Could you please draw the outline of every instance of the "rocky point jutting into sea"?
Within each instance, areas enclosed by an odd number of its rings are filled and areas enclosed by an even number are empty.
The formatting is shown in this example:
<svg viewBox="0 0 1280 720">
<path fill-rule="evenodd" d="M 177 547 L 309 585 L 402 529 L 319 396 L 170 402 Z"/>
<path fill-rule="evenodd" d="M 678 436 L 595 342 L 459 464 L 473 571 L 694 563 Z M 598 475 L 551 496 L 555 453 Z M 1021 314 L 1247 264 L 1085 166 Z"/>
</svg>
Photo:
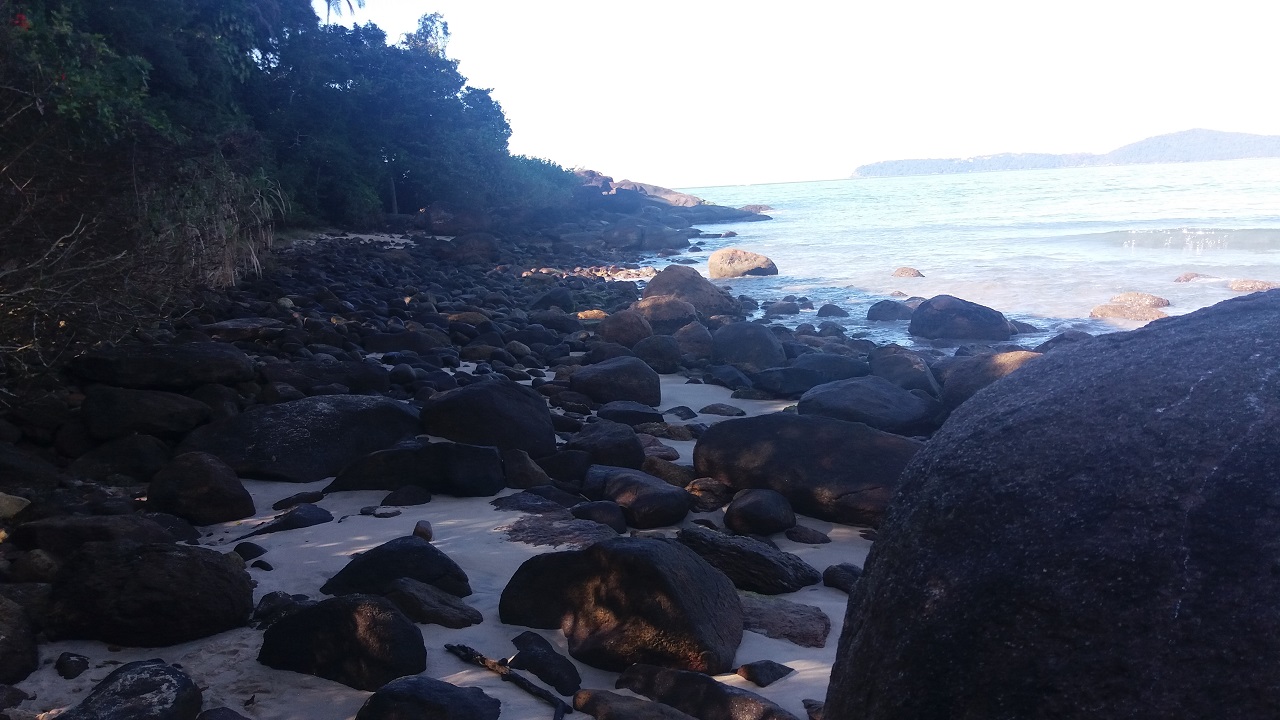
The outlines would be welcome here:
<svg viewBox="0 0 1280 720">
<path fill-rule="evenodd" d="M 591 176 L 578 214 L 539 226 L 475 228 L 439 214 L 402 233 L 322 236 L 280 252 L 264 276 L 201 298 L 193 312 L 76 356 L 53 385 L 16 399 L 0 421 L 0 684 L 0 712 L 12 718 L 114 718 L 526 718 L 580 711 L 598 718 L 800 718 L 1277 716 L 1280 712 L 1280 616 L 1273 607 L 1280 542 L 1278 383 L 1280 291 L 1257 293 L 1117 335 L 1064 334 L 1030 348 L 1017 344 L 1027 326 L 950 294 L 876 305 L 877 316 L 954 349 L 915 350 L 850 336 L 862 320 L 831 304 L 793 328 L 771 322 L 807 304 L 804 298 L 736 298 L 678 261 L 655 273 L 634 262 L 644 253 L 697 254 L 698 224 L 764 215 L 706 205 L 662 189 Z M 778 272 L 769 260 L 738 247 L 711 262 L 717 277 Z"/>
</svg>

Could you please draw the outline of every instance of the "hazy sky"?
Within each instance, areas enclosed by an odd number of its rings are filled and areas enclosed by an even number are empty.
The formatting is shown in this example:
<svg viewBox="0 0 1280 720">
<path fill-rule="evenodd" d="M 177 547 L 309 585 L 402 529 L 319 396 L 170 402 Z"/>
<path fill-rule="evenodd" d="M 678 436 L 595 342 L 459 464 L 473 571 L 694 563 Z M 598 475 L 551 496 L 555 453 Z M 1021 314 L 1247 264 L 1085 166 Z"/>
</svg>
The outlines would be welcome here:
<svg viewBox="0 0 1280 720">
<path fill-rule="evenodd" d="M 448 51 L 473 86 L 493 89 L 513 128 L 511 151 L 551 159 L 567 167 L 588 167 L 613 176 L 675 187 L 841 178 L 863 163 L 900 158 L 957 157 L 1006 152 L 1104 152 L 1144 137 L 1196 127 L 1280 135 L 1280 54 L 1275 50 L 1280 4 L 1265 0 L 1137 1 L 1121 0 L 914 2 L 826 0 L 647 0 L 636 4 L 601 0 L 367 0 L 367 7 L 340 20 L 376 23 L 394 38 L 414 28 L 420 15 L 439 11 L 453 32 Z"/>
</svg>

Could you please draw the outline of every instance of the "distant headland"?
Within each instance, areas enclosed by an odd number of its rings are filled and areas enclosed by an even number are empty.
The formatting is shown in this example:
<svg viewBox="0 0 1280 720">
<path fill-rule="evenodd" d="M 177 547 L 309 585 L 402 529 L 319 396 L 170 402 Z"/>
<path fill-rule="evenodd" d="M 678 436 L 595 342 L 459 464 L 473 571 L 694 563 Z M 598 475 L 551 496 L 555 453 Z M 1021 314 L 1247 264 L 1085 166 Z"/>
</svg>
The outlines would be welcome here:
<svg viewBox="0 0 1280 720">
<path fill-rule="evenodd" d="M 890 160 L 859 166 L 851 177 L 883 177 L 1041 169 L 1158 163 L 1173 163 L 1272 157 L 1280 157 L 1280 136 L 1271 136 L 1200 129 L 1192 129 L 1144 139 L 1104 154 L 1079 153 L 1067 154 L 1025 153 L 1007 153 L 967 158 Z"/>
</svg>

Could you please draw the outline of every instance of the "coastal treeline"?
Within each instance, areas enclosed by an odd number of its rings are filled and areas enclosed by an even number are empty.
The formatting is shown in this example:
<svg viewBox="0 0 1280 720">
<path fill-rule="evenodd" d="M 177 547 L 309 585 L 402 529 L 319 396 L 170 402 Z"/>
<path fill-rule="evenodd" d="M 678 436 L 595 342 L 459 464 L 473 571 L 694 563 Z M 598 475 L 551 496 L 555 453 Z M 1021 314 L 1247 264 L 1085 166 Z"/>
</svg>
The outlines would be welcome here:
<svg viewBox="0 0 1280 720">
<path fill-rule="evenodd" d="M 412 213 L 435 202 L 472 213 L 495 207 L 543 206 L 570 197 L 573 175 L 551 163 L 508 153 L 509 124 L 488 90 L 470 87 L 446 53 L 448 26 L 438 14 L 424 15 L 417 30 L 393 42 L 373 24 L 350 28 L 321 23 L 308 0 L 2 0 L 4 26 L 0 35 L 0 349 L 54 352 L 86 329 L 127 325 L 139 315 L 168 313 L 188 302 L 191 287 L 225 285 L 261 261 L 279 225 L 375 227 L 390 215 Z"/>
</svg>

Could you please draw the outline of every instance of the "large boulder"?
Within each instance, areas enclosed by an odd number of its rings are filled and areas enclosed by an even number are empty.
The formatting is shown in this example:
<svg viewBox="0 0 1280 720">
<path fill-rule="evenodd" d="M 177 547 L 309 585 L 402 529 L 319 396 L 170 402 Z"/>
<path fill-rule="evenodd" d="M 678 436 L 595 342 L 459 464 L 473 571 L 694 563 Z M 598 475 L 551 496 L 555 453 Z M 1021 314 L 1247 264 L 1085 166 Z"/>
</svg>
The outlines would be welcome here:
<svg viewBox="0 0 1280 720">
<path fill-rule="evenodd" d="M 740 600 L 729 579 L 693 552 L 677 544 L 658 539 L 621 537 L 592 544 L 587 549 L 536 555 L 523 563 L 503 590 L 499 610 L 502 623 L 565 631 L 570 655 L 591 666 L 618 672 L 637 662 L 709 673 L 729 672 L 742 637 L 743 619 Z"/>
<path fill-rule="evenodd" d="M 732 296 L 718 288 L 694 269 L 683 265 L 674 264 L 666 267 L 649 280 L 643 293 L 644 298 L 667 295 L 689 303 L 706 318 L 716 315 L 742 315 L 741 305 Z"/>
<path fill-rule="evenodd" d="M 215 456 L 200 452 L 191 452 L 177 456 L 154 476 L 148 489 L 147 506 L 154 511 L 172 514 L 187 520 L 195 525 L 207 525 L 238 520 L 253 516 L 256 512 L 254 501 L 232 468 Z"/>
<path fill-rule="evenodd" d="M 801 396 L 796 411 L 802 415 L 816 415 L 854 422 L 861 422 L 878 429 L 897 434 L 910 435 L 930 432 L 936 428 L 937 403 L 900 387 L 881 377 L 875 375 L 836 381 L 816 386 Z"/>
<path fill-rule="evenodd" d="M 580 450 L 588 453 L 593 463 L 639 469 L 645 460 L 644 449 L 635 430 L 629 425 L 605 419 L 599 419 L 594 422 L 587 424 L 564 446 L 564 450 Z"/>
<path fill-rule="evenodd" d="M 867 375 L 870 371 L 869 363 L 864 359 L 823 352 L 801 354 L 791 362 L 790 367 L 812 370 L 819 374 L 822 382 L 829 382 Z"/>
<path fill-rule="evenodd" d="M 608 316 L 600 321 L 595 329 L 596 334 L 606 342 L 615 343 L 629 349 L 643 339 L 652 336 L 654 331 L 643 314 L 633 310 L 624 310 Z"/>
<path fill-rule="evenodd" d="M 176 439 L 210 419 L 212 409 L 204 403 L 172 392 L 131 389 L 97 385 L 89 387 L 82 407 L 82 416 L 91 434 L 99 440 L 108 440 L 136 433 L 168 437 Z"/>
<path fill-rule="evenodd" d="M 426 432 L 458 442 L 476 445 L 491 445 L 503 449 L 521 449 L 536 459 L 555 452 L 555 432 L 545 399 L 535 391 L 513 382 L 492 380 L 472 384 L 432 396 L 422 409 L 422 424 Z"/>
<path fill-rule="evenodd" d="M 570 390 L 583 393 L 596 402 L 605 403 L 620 400 L 630 400 L 654 407 L 661 403 L 660 375 L 641 359 L 634 357 L 617 357 L 612 359 L 579 368 L 570 378 Z"/>
<path fill-rule="evenodd" d="M 786 354 L 781 342 L 775 334 L 766 326 L 757 323 L 739 322 L 729 324 L 720 328 L 713 334 L 712 355 L 712 362 L 718 364 L 728 364 L 745 373 L 756 373 L 769 368 L 783 365 L 786 361 Z"/>
<path fill-rule="evenodd" d="M 389 601 L 383 598 L 359 594 L 332 598 L 300 609 L 276 621 L 266 629 L 258 659 L 260 663 L 272 668 L 308 674 L 335 681 L 359 690 L 374 691 L 394 679 L 423 672 L 426 668 L 427 655 L 421 631 Z"/>
<path fill-rule="evenodd" d="M 766 256 L 737 248 L 725 248 L 714 251 L 708 258 L 708 274 L 712 279 L 741 277 L 746 276 L 759 276 L 778 275 L 778 270 L 774 262 Z"/>
<path fill-rule="evenodd" d="M 463 497 L 487 497 L 495 494 L 506 486 L 502 457 L 495 447 L 446 442 L 426 443 L 408 440 L 397 447 L 372 453 L 345 467 L 324 492 L 363 490 L 395 490 L 408 486 L 422 487 L 430 492 Z"/>
<path fill-rule="evenodd" d="M 140 544 L 132 541 L 88 542 L 62 566 L 53 583 L 48 632 L 64 639 L 90 639 L 132 647 L 163 647 L 202 638 L 244 625 L 253 609 L 252 582 L 239 557 L 199 547 L 162 543 Z"/>
<path fill-rule="evenodd" d="M 454 561 L 427 540 L 412 535 L 394 539 L 353 557 L 347 565 L 327 581 L 320 589 L 322 593 L 338 595 L 361 593 L 380 594 L 387 591 L 398 578 L 409 578 L 435 586 L 458 597 L 468 596 L 472 592 L 467 575 Z"/>
<path fill-rule="evenodd" d="M 408 676 L 396 679 L 384 685 L 371 695 L 357 713 L 355 720 L 472 720 L 497 720 L 500 714 L 500 702 L 477 687 L 459 687 L 437 679 L 420 676 Z"/>
<path fill-rule="evenodd" d="M 827 698 L 826 717 L 1096 718 L 1101 707 L 1110 717 L 1272 717 L 1280 706 L 1280 614 L 1273 599 L 1280 591 L 1280 469 L 1275 440 L 1280 431 L 1280 334 L 1258 330 L 1280 324 L 1280 292 L 1241 298 L 1135 330 L 1058 348 L 983 391 L 961 406 L 905 470 L 902 488 L 850 598 Z"/>
<path fill-rule="evenodd" d="M 754 417 L 727 420 L 711 426 L 699 439 L 694 450 L 694 466 L 698 477 L 710 477 L 735 489 L 770 488 L 785 496 L 797 512 L 829 521 L 873 527 L 879 525 L 889 500 L 897 489 L 899 474 L 922 445 L 917 441 L 876 430 L 864 424 L 822 417 L 776 413 Z"/>
<path fill-rule="evenodd" d="M 122 387 L 170 390 L 189 389 L 212 383 L 234 384 L 254 380 L 254 366 L 249 357 L 233 345 L 222 343 L 191 343 L 180 345 L 131 345 L 91 350 L 73 359 L 71 367 L 74 374 L 84 381 Z"/>
<path fill-rule="evenodd" d="M 193 680 L 179 668 L 156 659 L 126 663 L 115 669 L 96 685 L 80 703 L 57 716 L 65 720 L 133 720 L 143 718 L 150 720 L 195 720 L 200 713 L 203 700 L 202 692 Z"/>
<path fill-rule="evenodd" d="M 1000 312 L 985 306 L 948 295 L 939 295 L 923 302 L 912 313 L 908 331 L 911 335 L 932 339 L 943 338 L 1003 341 L 1008 340 L 1013 333 L 1012 325 Z"/>
<path fill-rule="evenodd" d="M 682 521 L 692 507 L 693 499 L 683 488 L 674 486 L 659 478 L 631 468 L 595 464 L 590 467 L 582 488 L 582 494 L 594 500 L 609 500 L 619 505 L 629 526 L 640 529 L 646 529 L 676 524 Z"/>
<path fill-rule="evenodd" d="M 670 335 L 691 322 L 697 322 L 697 309 L 690 303 L 674 296 L 654 295 L 645 297 L 633 304 L 632 309 L 643 316 L 656 334 Z"/>
<path fill-rule="evenodd" d="M 197 429 L 188 436 L 179 447 L 179 452 L 202 451 L 219 457 L 243 477 L 291 482 L 311 482 L 333 476 L 349 463 L 374 451 L 390 447 L 402 438 L 413 435 L 418 427 L 417 410 L 405 403 L 379 397 L 343 396 L 317 396 L 261 407 Z"/>
<path fill-rule="evenodd" d="M 945 410 L 952 411 L 961 404 L 986 386 L 1024 366 L 1028 362 L 1040 357 L 1040 353 L 1025 351 L 1012 351 L 977 356 L 960 360 L 947 369 L 941 399 Z"/>
</svg>

